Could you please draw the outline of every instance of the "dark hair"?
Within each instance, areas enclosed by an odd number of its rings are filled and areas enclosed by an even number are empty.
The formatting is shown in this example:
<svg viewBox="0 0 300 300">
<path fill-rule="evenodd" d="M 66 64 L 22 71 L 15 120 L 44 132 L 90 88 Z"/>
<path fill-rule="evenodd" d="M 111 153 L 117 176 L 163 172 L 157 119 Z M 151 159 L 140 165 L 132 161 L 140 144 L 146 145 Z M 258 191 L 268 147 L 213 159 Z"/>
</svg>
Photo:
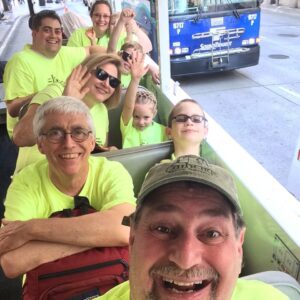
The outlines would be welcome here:
<svg viewBox="0 0 300 300">
<path fill-rule="evenodd" d="M 182 103 L 186 103 L 188 102 L 196 104 L 203 112 L 204 118 L 205 116 L 205 114 L 203 109 L 199 103 L 195 100 L 191 99 L 186 99 L 179 101 L 172 109 L 169 115 L 168 120 L 168 127 L 171 128 L 172 126 L 172 122 L 173 118 L 177 112 L 178 108 Z M 206 124 L 207 122 L 206 121 L 204 125 L 206 126 L 208 124 Z"/>
<path fill-rule="evenodd" d="M 108 7 L 110 11 L 111 16 L 112 14 L 112 9 L 110 3 L 106 0 L 96 0 L 93 4 L 90 10 L 90 17 L 92 17 L 95 9 L 97 5 L 103 4 L 107 6 L 108 6 Z"/>
<path fill-rule="evenodd" d="M 57 20 L 60 24 L 61 26 L 61 20 L 57 13 L 53 10 L 43 10 L 38 13 L 30 17 L 28 22 L 30 29 L 34 30 L 38 30 L 40 27 L 42 23 L 42 20 L 46 18 L 49 18 Z"/>
<path fill-rule="evenodd" d="M 136 227 L 140 221 L 142 212 L 144 207 L 148 207 L 151 206 L 154 201 L 153 196 L 154 192 L 158 191 L 161 187 L 172 186 L 174 186 L 174 181 L 173 183 L 169 183 L 162 186 L 152 191 L 143 199 L 142 204 L 140 207 L 139 203 L 135 212 L 129 216 L 130 220 L 130 225 L 134 227 Z M 220 194 L 223 198 L 225 203 L 228 203 L 228 215 L 232 214 L 231 215 L 233 221 L 233 225 L 235 230 L 236 236 L 238 236 L 241 230 L 245 227 L 245 223 L 242 217 L 239 213 L 236 212 L 236 210 L 229 200 L 222 194 L 220 192 Z M 204 184 L 199 183 L 190 181 L 180 181 L 184 184 L 184 189 L 185 187 L 188 191 L 190 188 L 199 188 L 199 187 L 203 189 L 214 189 Z M 177 184 L 180 182 L 176 182 L 175 184 Z"/>
</svg>

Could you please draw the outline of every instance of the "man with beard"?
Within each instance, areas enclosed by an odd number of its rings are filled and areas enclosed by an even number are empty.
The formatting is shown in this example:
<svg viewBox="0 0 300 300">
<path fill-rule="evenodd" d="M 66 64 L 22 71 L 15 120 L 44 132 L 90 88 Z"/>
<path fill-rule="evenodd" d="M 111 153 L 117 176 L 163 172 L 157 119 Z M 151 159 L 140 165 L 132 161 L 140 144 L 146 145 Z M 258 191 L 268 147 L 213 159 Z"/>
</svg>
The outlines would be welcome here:
<svg viewBox="0 0 300 300">
<path fill-rule="evenodd" d="M 150 170 L 144 182 L 138 197 L 136 212 L 130 216 L 130 277 L 129 281 L 111 290 L 99 299 L 129 299 L 134 300 L 161 299 L 165 300 L 186 299 L 251 300 L 249 299 L 261 300 L 270 299 L 283 300 L 288 298 L 278 290 L 271 286 L 259 281 L 238 279 L 241 269 L 243 257 L 243 251 L 242 247 L 245 233 L 245 228 L 235 186 L 231 175 L 223 168 L 210 164 L 202 158 L 197 156 L 187 155 L 179 157 L 175 162 L 159 164 Z"/>
</svg>

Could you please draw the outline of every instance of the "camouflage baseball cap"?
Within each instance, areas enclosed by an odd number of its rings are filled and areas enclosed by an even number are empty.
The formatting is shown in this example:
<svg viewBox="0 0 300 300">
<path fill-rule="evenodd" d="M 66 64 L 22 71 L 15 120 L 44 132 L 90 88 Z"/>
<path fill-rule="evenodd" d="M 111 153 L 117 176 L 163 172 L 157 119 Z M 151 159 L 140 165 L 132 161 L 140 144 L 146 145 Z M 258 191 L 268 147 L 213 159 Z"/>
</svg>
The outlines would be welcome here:
<svg viewBox="0 0 300 300">
<path fill-rule="evenodd" d="M 162 163 L 155 166 L 150 169 L 145 179 L 138 196 L 137 201 L 137 210 L 142 206 L 145 198 L 149 193 L 166 184 L 182 181 L 186 181 L 197 182 L 215 189 L 226 197 L 232 205 L 238 214 L 242 215 L 241 207 L 238 199 L 236 187 L 232 176 L 223 168 L 209 163 L 203 158 L 192 155 L 185 155 L 187 156 L 182 156 L 175 160 L 169 163 Z"/>
</svg>

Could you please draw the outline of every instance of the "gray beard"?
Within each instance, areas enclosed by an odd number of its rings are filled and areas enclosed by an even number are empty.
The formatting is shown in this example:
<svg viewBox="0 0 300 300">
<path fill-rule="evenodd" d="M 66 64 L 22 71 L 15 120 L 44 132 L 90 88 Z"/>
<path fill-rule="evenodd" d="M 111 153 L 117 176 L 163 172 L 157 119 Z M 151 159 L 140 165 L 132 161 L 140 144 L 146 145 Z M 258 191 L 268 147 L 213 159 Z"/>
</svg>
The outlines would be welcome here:
<svg viewBox="0 0 300 300">
<path fill-rule="evenodd" d="M 218 278 L 214 279 L 211 284 L 211 289 L 210 294 L 208 299 L 202 299 L 205 300 L 217 300 L 216 294 L 218 283 Z M 161 299 L 157 293 L 155 285 L 152 290 L 146 295 L 145 300 L 163 300 L 165 299 Z"/>
</svg>

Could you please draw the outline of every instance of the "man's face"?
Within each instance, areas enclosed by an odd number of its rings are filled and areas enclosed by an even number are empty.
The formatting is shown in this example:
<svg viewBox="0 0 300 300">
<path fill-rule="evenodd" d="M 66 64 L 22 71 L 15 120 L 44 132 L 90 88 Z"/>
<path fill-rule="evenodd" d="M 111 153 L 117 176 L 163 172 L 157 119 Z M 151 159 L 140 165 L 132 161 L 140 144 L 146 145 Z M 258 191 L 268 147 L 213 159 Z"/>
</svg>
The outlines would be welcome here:
<svg viewBox="0 0 300 300">
<path fill-rule="evenodd" d="M 88 133 L 88 138 L 82 142 L 78 142 L 74 141 L 70 134 L 67 134 L 61 142 L 55 143 L 51 142 L 46 136 L 41 136 L 38 140 L 38 147 L 41 152 L 46 155 L 49 165 L 50 178 L 56 177 L 57 178 L 61 176 L 61 178 L 69 177 L 73 177 L 79 174 L 82 175 L 88 171 L 88 158 L 95 145 L 95 141 L 93 135 Z M 70 114 L 48 113 L 45 118 L 45 123 L 42 132 L 46 134 L 50 130 L 62 131 L 70 133 L 72 130 L 85 129 L 90 130 L 87 122 L 83 114 Z"/>
<path fill-rule="evenodd" d="M 33 43 L 32 48 L 36 51 L 49 58 L 55 57 L 59 51 L 61 47 L 62 43 L 62 31 L 61 24 L 56 19 L 48 18 L 43 18 L 41 25 L 38 30 L 33 30 L 32 33 L 33 39 Z"/>
<path fill-rule="evenodd" d="M 191 145 L 192 144 L 200 144 L 202 140 L 206 137 L 208 129 L 207 128 L 207 124 L 203 121 L 200 123 L 194 123 L 190 118 L 185 122 L 180 123 L 175 120 L 172 121 L 172 127 L 167 129 L 167 135 L 173 139 L 174 143 Z M 190 102 L 184 102 L 180 104 L 174 114 L 174 116 L 181 115 L 185 115 L 190 116 L 194 115 L 205 116 L 202 110 L 197 104 Z"/>
<path fill-rule="evenodd" d="M 229 206 L 223 196 L 213 189 L 200 187 L 188 188 L 181 183 L 177 183 L 163 187 L 152 193 L 149 199 L 151 205 L 143 208 L 140 220 L 136 227 L 131 227 L 130 242 L 130 287 L 132 300 L 161 299 L 166 300 L 185 299 L 209 300 L 207 299 L 229 300 L 241 269 L 242 255 L 242 246 L 244 235 L 244 229 L 236 235 Z"/>
</svg>

